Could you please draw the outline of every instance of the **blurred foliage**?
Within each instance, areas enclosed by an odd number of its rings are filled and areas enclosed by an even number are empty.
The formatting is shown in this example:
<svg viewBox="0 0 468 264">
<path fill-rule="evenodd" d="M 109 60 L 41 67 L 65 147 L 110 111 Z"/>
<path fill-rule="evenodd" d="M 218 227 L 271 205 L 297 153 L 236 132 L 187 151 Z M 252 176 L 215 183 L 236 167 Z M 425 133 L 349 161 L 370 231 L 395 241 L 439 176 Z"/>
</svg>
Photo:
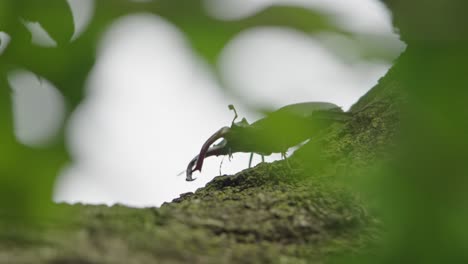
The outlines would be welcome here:
<svg viewBox="0 0 468 264">
<path fill-rule="evenodd" d="M 395 23 L 409 48 L 394 67 L 394 75 L 389 86 L 404 90 L 407 99 L 402 116 L 402 129 L 398 148 L 392 150 L 392 160 L 379 168 L 381 173 L 367 172 L 375 183 L 367 191 L 373 192 L 388 233 L 380 251 L 358 259 L 356 263 L 468 263 L 468 191 L 468 170 L 465 164 L 468 157 L 468 112 L 466 108 L 468 100 L 468 27 L 468 3 L 463 0 L 441 0 L 423 1 L 385 0 L 393 12 Z M 17 143 L 13 131 L 12 110 L 7 75 L 11 69 L 25 68 L 50 81 L 63 93 L 69 106 L 68 113 L 72 112 L 83 98 L 84 83 L 96 59 L 96 46 L 103 32 L 116 18 L 135 12 L 153 13 L 165 18 L 183 31 L 195 51 L 216 70 L 217 57 L 226 43 L 242 30 L 256 26 L 286 26 L 308 33 L 331 31 L 342 34 L 349 34 L 331 23 L 328 15 L 296 7 L 270 7 L 251 17 L 236 21 L 219 21 L 205 15 L 199 0 L 166 0 L 138 3 L 121 0 L 97 0 L 95 16 L 86 32 L 74 42 L 69 41 L 73 33 L 73 22 L 70 9 L 64 0 L 50 0 L 46 2 L 31 0 L 1 0 L 0 5 L 0 30 L 11 35 L 11 42 L 0 58 L 0 220 L 14 223 L 18 222 L 33 223 L 41 217 L 48 215 L 54 178 L 68 159 L 62 130 L 56 144 L 42 149 L 33 149 Z M 31 36 L 20 20 L 39 22 L 59 45 L 53 48 L 41 47 L 31 44 Z M 353 260 L 345 259 L 346 264 Z"/>
<path fill-rule="evenodd" d="M 468 2 L 458 0 L 406 1 L 398 0 L 385 1 L 393 12 L 395 24 L 399 28 L 403 40 L 408 44 L 408 48 L 394 67 L 395 74 L 393 86 L 399 87 L 405 92 L 407 101 L 402 116 L 401 140 L 392 162 L 381 167 L 380 173 L 369 175 L 378 178 L 377 187 L 379 191 L 380 208 L 388 233 L 380 255 L 375 252 L 370 256 L 357 260 L 356 263 L 468 263 L 468 229 L 465 224 L 468 220 L 468 170 L 465 163 L 468 158 L 468 113 L 467 109 L 468 95 L 468 77 L 467 73 L 468 51 L 467 17 Z"/>
<path fill-rule="evenodd" d="M 137 12 L 152 13 L 167 19 L 185 33 L 194 50 L 215 68 L 217 57 L 226 43 L 242 30 L 257 26 L 286 26 L 309 33 L 323 31 L 341 31 L 332 24 L 328 16 L 313 11 L 295 7 L 270 7 L 254 16 L 238 21 L 218 21 L 205 14 L 200 1 L 188 0 L 171 0 L 137 3 L 125 0 L 105 0 L 95 1 L 95 14 L 87 30 L 75 41 L 70 41 L 74 31 L 73 16 L 70 8 L 65 0 L 50 0 L 45 2 L 32 0 L 1 0 L 0 5 L 0 30 L 11 36 L 11 41 L 4 53 L 0 55 L 0 97 L 2 101 L 0 108 L 1 125 L 0 130 L 2 145 L 0 152 L 0 211 L 1 219 L 13 222 L 20 220 L 26 222 L 34 222 L 37 217 L 49 215 L 47 208 L 50 202 L 55 177 L 69 159 L 64 142 L 64 127 L 54 145 L 39 149 L 32 149 L 17 142 L 14 136 L 10 90 L 7 79 L 8 74 L 12 69 L 23 68 L 29 70 L 53 83 L 63 94 L 68 105 L 67 116 L 74 110 L 84 97 L 84 84 L 96 58 L 96 46 L 107 27 L 119 17 Z M 31 43 L 31 34 L 24 25 L 26 21 L 39 23 L 57 43 L 57 47 L 42 47 Z"/>
</svg>

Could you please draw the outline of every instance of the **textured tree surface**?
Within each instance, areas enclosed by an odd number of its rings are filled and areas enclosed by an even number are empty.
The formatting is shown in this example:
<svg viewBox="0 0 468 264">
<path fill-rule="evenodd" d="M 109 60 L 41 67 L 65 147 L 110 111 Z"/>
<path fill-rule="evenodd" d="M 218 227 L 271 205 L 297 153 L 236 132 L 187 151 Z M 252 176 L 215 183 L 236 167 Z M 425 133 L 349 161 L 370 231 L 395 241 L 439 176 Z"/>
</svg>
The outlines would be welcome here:
<svg viewBox="0 0 468 264">
<path fill-rule="evenodd" d="M 378 218 L 373 214 L 372 204 L 364 203 L 357 192 L 346 186 L 347 180 L 359 178 L 360 174 L 372 167 L 378 161 L 385 160 L 397 131 L 399 118 L 398 106 L 401 101 L 396 91 L 398 86 L 394 77 L 398 64 L 370 91 L 352 107 L 353 117 L 349 122 L 331 127 L 311 140 L 286 161 L 281 161 L 270 164 L 264 163 L 231 176 L 220 176 L 194 193 L 185 194 L 160 208 L 137 209 L 117 206 L 58 205 L 62 214 L 51 218 L 36 227 L 21 228 L 3 227 L 5 239 L 0 240 L 0 263 L 225 263 L 323 263 L 337 256 L 370 250 L 377 242 L 381 232 Z"/>
</svg>

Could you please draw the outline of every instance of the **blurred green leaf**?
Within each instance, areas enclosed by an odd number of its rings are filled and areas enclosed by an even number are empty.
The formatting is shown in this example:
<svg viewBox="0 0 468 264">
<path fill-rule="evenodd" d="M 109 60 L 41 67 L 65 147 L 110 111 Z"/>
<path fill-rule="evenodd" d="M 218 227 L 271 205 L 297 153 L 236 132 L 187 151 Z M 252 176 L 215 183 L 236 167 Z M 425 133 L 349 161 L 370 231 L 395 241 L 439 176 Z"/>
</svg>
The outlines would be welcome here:
<svg viewBox="0 0 468 264">
<path fill-rule="evenodd" d="M 248 18 L 237 21 L 220 21 L 208 16 L 203 9 L 200 0 L 165 0 L 139 3 L 123 0 L 108 0 L 96 1 L 95 15 L 86 32 L 75 41 L 70 42 L 74 29 L 73 16 L 66 0 L 37 1 L 33 0 L 10 0 L 0 2 L 0 29 L 11 35 L 11 42 L 0 59 L 1 99 L 0 116 L 2 120 L 0 131 L 2 146 L 0 150 L 1 166 L 0 190 L 2 215 L 10 215 L 15 219 L 33 219 L 49 213 L 46 207 L 50 203 L 54 179 L 68 159 L 64 141 L 64 128 L 61 132 L 56 144 L 46 149 L 35 150 L 20 144 L 16 141 L 13 131 L 10 95 L 6 78 L 9 71 L 20 68 L 29 70 L 53 83 L 63 94 L 69 106 L 67 116 L 74 110 L 84 97 L 84 85 L 96 59 L 96 46 L 105 30 L 119 17 L 133 13 L 144 12 L 161 16 L 173 23 L 185 33 L 194 50 L 216 70 L 217 58 L 226 44 L 239 33 L 244 30 L 258 26 L 281 26 L 288 27 L 308 33 L 327 31 L 342 32 L 331 21 L 328 15 L 297 7 L 275 6 L 266 9 Z M 31 34 L 22 23 L 22 20 L 39 22 L 52 38 L 57 41 L 58 46 L 53 48 L 41 47 L 31 43 Z"/>
<path fill-rule="evenodd" d="M 465 12 L 467 5 L 466 1 L 451 0 L 447 1 L 389 1 L 388 3 L 394 13 L 395 21 L 408 45 L 407 51 L 401 56 L 392 70 L 396 74 L 386 83 L 394 87 L 404 90 L 407 102 L 403 108 L 400 141 L 391 163 L 379 174 L 369 175 L 378 178 L 380 208 L 387 232 L 380 251 L 375 251 L 355 263 L 468 263 L 468 230 L 465 223 L 468 222 L 468 170 L 465 164 L 468 157 L 468 114 L 466 110 L 468 79 L 466 72 L 468 68 L 468 39 L 464 25 L 468 22 Z M 347 259 L 342 263 L 350 263 Z"/>
<path fill-rule="evenodd" d="M 70 7 L 66 0 L 49 0 L 45 2 L 41 1 L 27 0 L 17 0 L 15 3 L 21 11 L 20 16 L 27 21 L 38 22 L 60 46 L 69 42 L 74 32 L 74 22 Z"/>
<path fill-rule="evenodd" d="M 261 26 L 280 26 L 302 31 L 305 33 L 314 33 L 327 31 L 338 32 L 344 32 L 331 22 L 331 17 L 324 14 L 303 8 L 283 6 L 272 6 L 254 15 L 244 19 L 236 21 L 222 21 L 209 17 L 199 6 L 196 14 L 192 10 L 191 14 L 180 14 L 178 15 L 161 13 L 182 30 L 186 35 L 196 51 L 211 64 L 216 66 L 218 57 L 225 45 L 241 32 L 248 29 Z"/>
<path fill-rule="evenodd" d="M 468 263 L 468 230 L 465 225 L 468 221 L 468 170 L 465 164 L 468 157 L 468 113 L 466 106 L 468 99 L 468 70 L 467 3 L 461 0 L 409 1 L 389 1 L 396 22 L 408 44 L 408 50 L 399 60 L 394 70 L 398 72 L 388 82 L 388 87 L 407 90 L 408 104 L 403 120 L 400 148 L 391 165 L 384 168 L 379 176 L 381 209 L 389 233 L 382 252 L 368 257 L 368 263 Z M 7 74 L 12 69 L 25 68 L 50 81 L 63 93 L 69 105 L 68 114 L 74 110 L 84 97 L 84 84 L 95 62 L 97 45 L 103 33 L 117 18 L 132 13 L 152 13 L 165 18 L 183 31 L 194 50 L 216 71 L 218 57 L 225 45 L 242 31 L 259 26 L 287 27 L 307 33 L 332 32 L 346 36 L 351 35 L 334 24 L 330 15 L 298 7 L 272 6 L 250 17 L 235 21 L 220 21 L 208 16 L 202 8 L 200 0 L 164 0 L 140 3 L 123 0 L 96 0 L 96 13 L 88 29 L 77 41 L 69 42 L 74 30 L 73 17 L 66 1 L 0 0 L 0 30 L 7 32 L 12 38 L 10 45 L 0 57 L 0 221 L 32 223 L 51 213 L 50 206 L 54 178 L 68 160 L 63 129 L 56 144 L 46 149 L 32 149 L 17 142 L 13 131 L 12 110 Z M 59 44 L 56 48 L 39 47 L 32 44 L 30 34 L 20 20 L 38 21 Z M 279 131 L 287 132 L 284 127 L 298 127 L 296 132 L 300 134 L 303 124 L 293 121 L 282 121 Z M 379 52 L 367 47 L 370 39 L 358 45 L 370 56 L 382 56 Z M 305 154 L 317 165 L 322 153 L 312 151 Z M 266 139 L 273 141 L 279 138 L 266 134 Z"/>
</svg>

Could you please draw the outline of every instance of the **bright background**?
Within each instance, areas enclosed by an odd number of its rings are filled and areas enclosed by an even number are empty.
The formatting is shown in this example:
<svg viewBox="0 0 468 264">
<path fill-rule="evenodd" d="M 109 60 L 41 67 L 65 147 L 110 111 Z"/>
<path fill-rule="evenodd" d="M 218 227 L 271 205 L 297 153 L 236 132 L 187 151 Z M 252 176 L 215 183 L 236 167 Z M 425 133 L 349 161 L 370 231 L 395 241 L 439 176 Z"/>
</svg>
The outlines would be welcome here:
<svg viewBox="0 0 468 264">
<path fill-rule="evenodd" d="M 231 96 L 223 91 L 204 62 L 193 53 L 182 32 L 163 18 L 147 14 L 130 15 L 116 21 L 103 36 L 97 52 L 98 58 L 87 83 L 87 98 L 74 113 L 68 128 L 68 145 L 74 162 L 64 168 L 56 183 L 54 199 L 58 201 L 113 204 L 122 203 L 132 206 L 157 206 L 176 197 L 181 193 L 196 190 L 217 175 L 234 173 L 247 167 L 249 154 L 235 154 L 232 162 L 226 158 L 220 167 L 221 157 L 207 159 L 201 174 L 195 172 L 196 181 L 188 183 L 183 176 L 177 177 L 211 134 L 221 127 L 230 124 L 234 114 L 227 109 L 228 104 L 235 104 L 239 114 L 252 122 L 261 116 L 242 105 L 241 101 L 264 107 L 276 108 L 289 104 L 306 101 L 329 101 L 341 106 L 346 110 L 372 87 L 391 67 L 388 61 L 362 60 L 354 42 L 332 34 L 324 34 L 312 37 L 291 29 L 276 27 L 259 27 L 242 32 L 224 48 L 218 63 L 222 78 L 237 88 L 237 96 Z M 356 34 L 376 34 L 381 36 L 387 48 L 396 55 L 405 48 L 391 27 L 391 15 L 378 0 L 308 0 L 284 1 L 262 0 L 241 1 L 231 0 L 207 0 L 205 4 L 206 12 L 219 19 L 234 20 L 249 16 L 272 4 L 291 4 L 309 7 L 337 14 L 338 22 Z M 66 105 L 60 93 L 49 83 L 24 70 L 19 70 L 10 74 L 9 80 L 14 89 L 15 132 L 19 140 L 25 144 L 35 146 L 46 144 L 60 125 Z M 77 38 L 93 17 L 93 0 L 69 0 L 74 15 Z M 29 23 L 28 27 L 33 33 L 33 40 L 37 45 L 54 46 L 54 42 L 37 23 Z M 7 36 L 0 36 L 3 40 L 0 46 L 0 53 L 7 44 Z M 274 155 L 266 160 L 278 159 L 278 155 Z M 335 55 L 337 48 L 342 56 Z"/>
</svg>

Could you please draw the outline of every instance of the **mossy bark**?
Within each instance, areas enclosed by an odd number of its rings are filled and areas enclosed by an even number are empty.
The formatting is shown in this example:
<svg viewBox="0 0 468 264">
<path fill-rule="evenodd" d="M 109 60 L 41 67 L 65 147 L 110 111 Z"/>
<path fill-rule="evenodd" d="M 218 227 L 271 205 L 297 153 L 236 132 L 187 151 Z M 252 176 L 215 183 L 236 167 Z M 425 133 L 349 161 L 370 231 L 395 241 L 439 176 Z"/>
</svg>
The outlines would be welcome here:
<svg viewBox="0 0 468 264">
<path fill-rule="evenodd" d="M 356 192 L 339 184 L 339 176 L 351 177 L 371 165 L 377 160 L 385 159 L 387 148 L 391 145 L 397 131 L 399 122 L 398 107 L 401 98 L 394 72 L 398 70 L 398 64 L 369 92 L 352 107 L 353 116 L 347 124 L 333 126 L 301 148 L 288 160 L 268 164 L 264 163 L 231 176 L 220 176 L 194 193 L 185 194 L 160 208 L 136 209 L 119 206 L 57 205 L 64 215 L 47 220 L 35 228 L 2 227 L 8 239 L 0 240 L 0 263 L 240 263 L 323 263 L 335 256 L 362 251 L 371 247 L 380 234 L 379 221 L 372 214 Z"/>
</svg>

